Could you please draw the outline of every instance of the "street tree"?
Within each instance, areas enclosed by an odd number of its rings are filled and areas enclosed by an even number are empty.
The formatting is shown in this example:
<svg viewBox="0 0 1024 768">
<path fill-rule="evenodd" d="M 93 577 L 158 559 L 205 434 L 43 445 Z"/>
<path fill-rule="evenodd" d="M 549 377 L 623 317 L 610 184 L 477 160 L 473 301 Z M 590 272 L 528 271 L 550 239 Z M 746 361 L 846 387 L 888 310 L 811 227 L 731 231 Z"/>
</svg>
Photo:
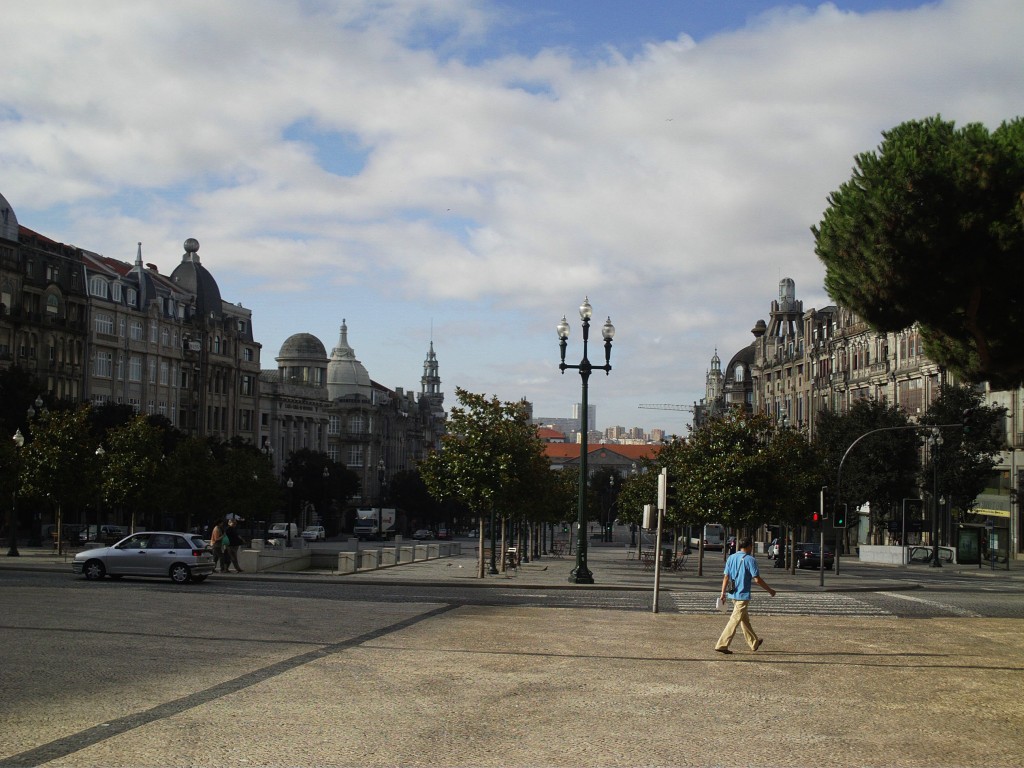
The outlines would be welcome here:
<svg viewBox="0 0 1024 768">
<path fill-rule="evenodd" d="M 1024 119 L 1017 118 L 991 131 L 976 122 L 957 129 L 952 122 L 936 117 L 904 123 L 884 133 L 877 151 L 858 154 L 851 179 L 830 195 L 822 221 L 813 230 L 817 254 L 826 266 L 825 287 L 831 297 L 881 331 L 896 331 L 918 323 L 927 356 L 970 382 L 990 381 L 994 388 L 1013 388 L 1024 379 L 1024 304 L 1019 287 L 1024 278 Z"/>
<path fill-rule="evenodd" d="M 137 520 L 147 527 L 161 527 L 155 518 L 155 495 L 158 489 L 157 480 L 162 458 L 162 437 L 160 430 L 150 424 L 144 415 L 135 415 L 128 421 L 109 430 L 105 439 L 105 453 L 99 462 L 103 501 L 107 506 L 127 510 L 131 520 L 131 529 L 134 530 Z"/>
<path fill-rule="evenodd" d="M 447 432 L 442 438 L 440 450 L 430 454 L 420 465 L 420 471 L 430 493 L 438 500 L 455 499 L 467 505 L 479 517 L 478 576 L 484 577 L 484 523 L 489 515 L 506 516 L 526 508 L 536 475 L 537 457 L 543 458 L 543 447 L 535 429 L 528 421 L 528 412 L 523 402 L 501 402 L 498 398 L 472 393 L 457 387 L 456 396 L 459 404 L 452 408 L 447 421 Z"/>
<path fill-rule="evenodd" d="M 943 440 L 936 450 L 931 450 L 921 472 L 921 486 L 930 489 L 937 478 L 937 492 L 947 500 L 960 519 L 969 519 L 970 511 L 976 504 L 977 496 L 984 491 L 998 462 L 999 453 L 1005 448 L 1004 424 L 1006 413 L 1005 408 L 985 404 L 983 394 L 972 386 L 942 386 L 938 397 L 921 420 L 922 426 L 939 425 L 954 425 L 938 430 Z"/>
<path fill-rule="evenodd" d="M 63 526 L 65 513 L 79 512 L 98 495 L 96 446 L 90 430 L 88 406 L 82 406 L 74 410 L 45 411 L 37 415 L 32 424 L 31 438 L 21 450 L 21 493 L 40 502 L 53 504 L 59 548 L 63 549 Z"/>
<path fill-rule="evenodd" d="M 919 431 L 912 428 L 905 412 L 900 407 L 869 399 L 855 401 L 846 414 L 823 410 L 819 415 L 815 433 L 815 447 L 823 463 L 826 482 L 837 504 L 847 505 L 847 526 L 857 521 L 856 509 L 869 504 L 869 533 L 872 542 L 877 543 L 882 527 L 893 510 L 898 509 L 903 499 L 916 497 L 920 460 Z"/>
<path fill-rule="evenodd" d="M 282 477 L 285 485 L 289 479 L 293 484 L 291 489 L 285 488 L 289 510 L 288 521 L 294 521 L 297 516 L 306 523 L 313 523 L 312 514 L 318 515 L 325 521 L 324 525 L 335 531 L 340 527 L 340 511 L 347 499 L 358 492 L 360 484 L 358 475 L 332 459 L 325 453 L 304 448 L 291 453 L 282 469 Z"/>
<path fill-rule="evenodd" d="M 175 447 L 162 463 L 158 481 L 159 489 L 158 503 L 164 514 L 184 519 L 183 530 L 189 530 L 195 526 L 210 526 L 222 513 L 218 462 L 214 454 L 214 444 L 209 440 L 195 436 L 188 436 L 178 441 Z"/>
<path fill-rule="evenodd" d="M 225 516 L 231 515 L 248 522 L 248 531 L 255 533 L 257 525 L 270 520 L 273 514 L 281 506 L 281 490 L 268 457 L 253 445 L 237 440 L 226 445 L 219 461 L 220 491 L 221 503 L 220 510 Z"/>
</svg>

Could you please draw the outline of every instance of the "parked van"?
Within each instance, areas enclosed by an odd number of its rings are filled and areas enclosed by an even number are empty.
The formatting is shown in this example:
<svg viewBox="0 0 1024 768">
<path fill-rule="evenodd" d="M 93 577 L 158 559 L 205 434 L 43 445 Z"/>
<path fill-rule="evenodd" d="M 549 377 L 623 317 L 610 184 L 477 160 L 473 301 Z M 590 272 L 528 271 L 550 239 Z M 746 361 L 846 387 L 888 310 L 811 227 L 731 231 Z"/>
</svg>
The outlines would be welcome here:
<svg viewBox="0 0 1024 768">
<path fill-rule="evenodd" d="M 724 526 L 720 524 L 711 523 L 704 526 L 702 534 L 704 550 L 722 550 L 725 544 L 725 530 Z M 689 541 L 691 548 L 695 549 L 699 547 L 700 543 L 700 539 L 696 536 L 694 532 L 700 530 L 695 527 L 691 529 Z"/>
<path fill-rule="evenodd" d="M 289 525 L 290 527 L 290 538 L 294 540 L 299 538 L 299 533 L 297 524 L 293 523 L 285 523 L 274 523 L 268 531 L 268 538 L 273 539 L 287 539 L 289 536 Z"/>
</svg>

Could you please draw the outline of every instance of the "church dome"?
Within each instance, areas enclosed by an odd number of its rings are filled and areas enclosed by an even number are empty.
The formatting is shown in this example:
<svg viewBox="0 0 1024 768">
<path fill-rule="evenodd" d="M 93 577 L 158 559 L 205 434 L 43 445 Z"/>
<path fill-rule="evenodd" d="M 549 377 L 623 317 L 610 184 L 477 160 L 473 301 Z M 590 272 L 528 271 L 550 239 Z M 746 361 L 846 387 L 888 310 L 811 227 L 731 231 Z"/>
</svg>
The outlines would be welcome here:
<svg viewBox="0 0 1024 768">
<path fill-rule="evenodd" d="M 324 387 L 327 362 L 326 351 L 321 341 L 310 333 L 299 333 L 291 336 L 285 340 L 276 359 L 281 381 L 288 384 L 297 384 L 318 387 Z"/>
<path fill-rule="evenodd" d="M 1 193 L 0 196 L 0 239 L 18 242 L 18 237 L 19 225 L 14 210 Z"/>
<path fill-rule="evenodd" d="M 314 360 L 321 362 L 327 358 L 325 347 L 319 339 L 310 333 L 299 333 L 291 336 L 283 343 L 277 358 L 279 362 L 283 360 Z"/>
<path fill-rule="evenodd" d="M 337 346 L 333 349 L 327 371 L 327 385 L 329 399 L 334 400 L 339 398 L 357 395 L 370 399 L 372 388 L 370 377 L 366 369 L 360 361 L 356 358 L 354 350 L 349 344 L 347 338 L 347 326 L 344 318 L 340 330 L 340 336 Z"/>
</svg>

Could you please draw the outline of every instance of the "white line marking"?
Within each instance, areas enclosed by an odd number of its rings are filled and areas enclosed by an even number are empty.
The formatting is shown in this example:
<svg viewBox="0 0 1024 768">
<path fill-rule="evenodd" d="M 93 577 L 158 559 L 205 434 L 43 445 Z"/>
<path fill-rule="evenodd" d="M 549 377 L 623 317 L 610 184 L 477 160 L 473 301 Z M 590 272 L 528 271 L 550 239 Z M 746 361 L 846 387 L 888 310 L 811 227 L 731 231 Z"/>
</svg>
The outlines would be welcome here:
<svg viewBox="0 0 1024 768">
<path fill-rule="evenodd" d="M 892 592 L 879 592 L 879 594 L 886 596 L 915 602 L 934 607 L 960 616 L 974 618 L 982 618 L 982 614 L 935 601 L 925 599 L 907 594 Z"/>
</svg>

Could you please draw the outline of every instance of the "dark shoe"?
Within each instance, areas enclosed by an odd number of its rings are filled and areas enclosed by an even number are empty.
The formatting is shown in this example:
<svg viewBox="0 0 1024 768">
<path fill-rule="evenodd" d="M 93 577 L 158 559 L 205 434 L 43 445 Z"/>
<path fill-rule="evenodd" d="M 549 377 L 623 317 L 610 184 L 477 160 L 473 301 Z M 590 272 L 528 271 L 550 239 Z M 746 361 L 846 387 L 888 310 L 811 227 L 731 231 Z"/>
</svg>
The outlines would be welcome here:
<svg viewBox="0 0 1024 768">
<path fill-rule="evenodd" d="M 715 651 L 723 654 L 730 655 L 733 653 L 729 648 L 725 647 L 720 647 L 722 648 L 716 648 L 714 649 Z"/>
<path fill-rule="evenodd" d="M 756 652 L 761 646 L 763 642 L 763 638 L 758 638 L 752 648 L 752 651 Z"/>
</svg>

